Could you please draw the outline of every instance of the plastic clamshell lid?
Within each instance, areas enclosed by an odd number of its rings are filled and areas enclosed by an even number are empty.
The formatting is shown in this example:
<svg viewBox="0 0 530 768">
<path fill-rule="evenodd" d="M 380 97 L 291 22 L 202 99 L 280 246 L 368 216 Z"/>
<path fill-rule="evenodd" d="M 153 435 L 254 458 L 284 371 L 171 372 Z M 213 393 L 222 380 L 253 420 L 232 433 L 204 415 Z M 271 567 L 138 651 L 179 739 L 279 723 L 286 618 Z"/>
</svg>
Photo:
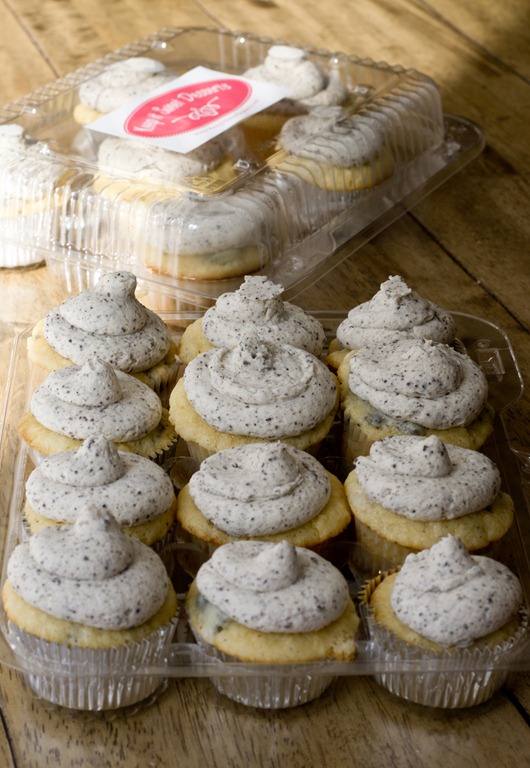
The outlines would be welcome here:
<svg viewBox="0 0 530 768">
<path fill-rule="evenodd" d="M 16 254 L 9 247 L 0 248 L 0 267 L 45 259 L 68 290 L 79 290 L 92 284 L 103 271 L 130 268 L 154 294 L 186 296 L 200 306 L 240 283 L 244 274 L 261 270 L 288 289 L 307 287 L 307 281 L 316 279 L 338 248 L 370 227 L 386 225 L 385 214 L 407 201 L 407 197 L 453 172 L 481 148 L 481 133 L 471 129 L 449 138 L 438 89 L 433 80 L 418 71 L 306 47 L 281 46 L 271 39 L 207 28 L 165 29 L 93 63 L 4 108 L 0 113 L 0 204 L 5 210 L 0 222 L 0 236 L 5 243 L 21 243 L 35 250 Z M 296 98 L 280 101 L 241 122 L 191 152 L 180 154 L 133 139 L 118 138 L 90 130 L 86 125 L 133 96 L 139 97 L 200 65 L 230 75 L 254 77 L 273 51 L 286 66 L 306 64 L 322 79 L 315 101 Z M 334 92 L 318 104 L 321 93 Z"/>
</svg>

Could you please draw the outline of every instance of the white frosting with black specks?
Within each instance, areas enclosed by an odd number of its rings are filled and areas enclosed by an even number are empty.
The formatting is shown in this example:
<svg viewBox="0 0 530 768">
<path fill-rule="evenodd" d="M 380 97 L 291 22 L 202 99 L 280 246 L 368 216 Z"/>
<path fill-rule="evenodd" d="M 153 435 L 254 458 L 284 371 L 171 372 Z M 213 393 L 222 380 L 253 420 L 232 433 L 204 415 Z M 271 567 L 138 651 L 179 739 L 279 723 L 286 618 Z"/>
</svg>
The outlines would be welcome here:
<svg viewBox="0 0 530 768">
<path fill-rule="evenodd" d="M 46 315 L 43 326 L 44 337 L 55 351 L 79 366 L 95 355 L 115 368 L 129 373 L 146 370 L 164 358 L 170 348 L 170 336 L 167 327 L 160 317 L 140 303 L 134 295 L 137 283 L 136 276 L 128 271 L 109 273 L 101 277 L 95 286 L 67 299 L 63 303 Z"/>
<path fill-rule="evenodd" d="M 315 107 L 309 114 L 297 116 L 290 119 L 283 125 L 279 135 L 279 145 L 294 156 L 343 168 L 347 168 L 368 163 L 380 153 L 383 141 L 383 128 L 376 118 L 358 113 L 348 116 L 340 106 Z"/>
<path fill-rule="evenodd" d="M 443 443 L 437 436 L 421 437 L 408 435 L 383 438 L 372 445 L 369 456 L 356 458 L 355 474 L 360 485 L 369 498 L 395 513 L 414 520 L 422 521 L 447 520 L 457 518 L 487 508 L 499 494 L 501 482 L 500 474 L 494 463 L 486 456 L 476 451 Z"/>
<path fill-rule="evenodd" d="M 416 554 L 408 555 L 396 578 L 391 597 L 392 608 L 400 621 L 427 639 L 446 647 L 456 646 L 464 647 L 501 627 L 518 611 L 523 599 L 522 589 L 518 578 L 503 564 L 487 557 L 470 555 L 458 538 L 447 535 L 429 549 Z"/>
<path fill-rule="evenodd" d="M 146 385 L 128 374 L 114 370 L 111 366 L 97 358 L 92 358 L 81 366 L 70 366 L 52 372 L 32 395 L 30 406 L 32 414 L 39 423 L 53 431 L 72 438 L 83 440 L 100 433 L 109 440 L 123 442 L 140 438 L 148 434 L 159 424 L 162 414 L 162 407 L 158 395 Z"/>
<path fill-rule="evenodd" d="M 480 413 L 486 402 L 488 394 L 488 384 L 482 369 L 469 357 L 456 351 L 451 347 L 428 340 L 404 340 L 364 347 L 351 356 L 348 380 L 350 391 L 384 414 L 398 421 L 415 423 L 427 428 L 442 429 L 470 424 Z"/>
<path fill-rule="evenodd" d="M 291 633 L 316 631 L 328 625 L 341 616 L 346 607 L 349 595 L 347 582 L 342 575 L 329 561 L 306 549 L 293 546 L 286 541 L 276 544 L 266 542 L 244 541 L 226 544 L 216 549 L 212 556 L 199 570 L 196 581 L 199 592 L 212 604 L 238 623 L 258 631 Z"/>
<path fill-rule="evenodd" d="M 189 490 L 193 500 L 204 516 L 218 528 L 230 535 L 250 537 L 282 532 L 298 527 L 316 516 L 327 503 L 330 493 L 330 484 L 328 476 L 322 465 L 312 455 L 282 443 L 261 443 L 236 447 L 216 453 L 202 462 L 200 468 L 190 479 Z"/>
<path fill-rule="evenodd" d="M 146 57 L 132 57 L 109 65 L 102 73 L 82 83 L 79 88 L 79 99 L 82 104 L 101 113 L 107 113 L 135 98 L 158 88 L 175 78 L 174 73 L 169 72 L 162 63 L 154 59 Z"/>
<path fill-rule="evenodd" d="M 56 522 L 73 523 L 85 505 L 110 510 L 120 526 L 131 526 L 151 520 L 167 511 L 173 502 L 174 494 L 173 486 L 166 472 L 154 462 L 133 453 L 118 452 L 114 444 L 100 434 L 87 439 L 77 451 L 65 451 L 46 457 L 31 473 L 26 483 L 26 499 L 36 513 Z"/>
<path fill-rule="evenodd" d="M 421 297 L 409 287 L 400 276 L 391 276 L 388 280 L 381 284 L 380 289 L 370 300 L 351 309 L 346 319 L 341 322 L 337 329 L 336 336 L 343 346 L 349 349 L 353 349 L 373 343 L 379 343 L 404 338 L 425 338 L 450 345 L 455 339 L 455 325 L 453 317 L 450 313 L 428 300 Z"/>
<path fill-rule="evenodd" d="M 140 625 L 153 616 L 164 603 L 167 592 L 167 573 L 162 561 L 149 547 L 123 533 L 110 512 L 85 506 L 80 512 L 76 521 L 70 526 L 44 528 L 16 547 L 9 560 L 7 571 L 8 579 L 17 593 L 28 603 L 57 618 L 103 629 L 126 629 Z"/>
<path fill-rule="evenodd" d="M 0 165 L 1 169 L 0 182 L 0 198 L 3 204 L 8 204 L 12 201 L 26 201 L 39 200 L 47 195 L 52 195 L 57 183 L 65 173 L 65 166 L 53 156 L 45 142 L 31 141 L 25 134 L 23 127 L 14 123 L 0 124 Z M 50 200 L 50 208 L 54 202 Z"/>
<path fill-rule="evenodd" d="M 214 306 L 207 310 L 202 321 L 203 330 L 206 337 L 213 346 L 232 348 L 246 336 L 252 335 L 277 344 L 286 343 L 304 349 L 318 356 L 321 352 L 325 341 L 325 333 L 321 323 L 302 309 L 281 299 L 283 287 L 271 281 L 265 276 L 246 276 L 240 288 L 235 291 L 223 294 L 217 300 Z"/>
<path fill-rule="evenodd" d="M 186 394 L 192 406 L 203 419 L 219 431 L 255 437 L 276 438 L 295 436 L 313 428 L 331 413 L 336 402 L 337 386 L 334 377 L 323 363 L 312 354 L 289 345 L 276 345 L 256 339 L 246 339 L 230 350 L 214 348 L 197 356 L 187 366 L 183 375 Z"/>
<path fill-rule="evenodd" d="M 168 150 L 139 140 L 108 137 L 103 140 L 98 149 L 98 162 L 100 169 L 115 175 L 117 171 L 124 172 L 136 180 L 156 185 L 173 184 L 181 182 L 187 178 L 206 174 L 221 163 L 226 153 L 225 143 L 222 137 L 214 138 L 185 154 Z"/>
<path fill-rule="evenodd" d="M 298 48 L 281 45 L 273 45 L 269 49 L 263 63 L 244 71 L 244 77 L 262 82 L 266 82 L 288 90 L 290 98 L 304 105 L 309 107 L 321 104 L 339 104 L 344 101 L 347 95 L 347 89 L 342 83 L 337 71 L 333 70 L 328 77 L 315 62 L 310 59 L 305 51 Z"/>
</svg>

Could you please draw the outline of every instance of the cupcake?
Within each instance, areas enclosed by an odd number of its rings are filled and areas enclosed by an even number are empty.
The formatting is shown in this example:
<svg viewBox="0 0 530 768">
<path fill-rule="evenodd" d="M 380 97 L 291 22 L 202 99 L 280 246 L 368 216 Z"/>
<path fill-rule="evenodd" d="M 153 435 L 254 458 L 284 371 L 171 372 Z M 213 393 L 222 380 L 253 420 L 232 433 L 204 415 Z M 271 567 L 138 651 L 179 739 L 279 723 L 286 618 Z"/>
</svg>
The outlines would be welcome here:
<svg viewBox="0 0 530 768">
<path fill-rule="evenodd" d="M 173 485 L 166 472 L 153 461 L 130 452 L 118 452 L 114 444 L 102 435 L 86 438 L 79 449 L 60 452 L 46 457 L 30 474 L 25 486 L 26 501 L 24 509 L 25 523 L 29 532 L 34 533 L 44 527 L 74 523 L 81 511 L 86 505 L 111 512 L 123 531 L 159 551 L 168 543 L 175 523 L 176 501 Z"/>
<path fill-rule="evenodd" d="M 221 451 L 204 460 L 178 495 L 177 516 L 181 535 L 199 545 L 208 552 L 227 542 L 248 539 L 276 542 L 287 540 L 293 545 L 311 548 L 322 554 L 328 553 L 333 540 L 344 532 L 352 520 L 342 483 L 308 453 L 281 442 L 248 444 Z"/>
<path fill-rule="evenodd" d="M 407 285 L 401 276 L 392 276 L 380 285 L 380 289 L 370 300 L 359 305 L 350 310 L 347 317 L 338 326 L 335 339 L 330 342 L 327 359 L 328 365 L 337 370 L 348 351 L 355 351 L 364 346 L 409 338 L 415 339 L 423 338 L 451 345 L 455 339 L 455 325 L 453 315 L 430 301 L 421 297 Z"/>
<path fill-rule="evenodd" d="M 453 536 L 446 536 L 429 549 L 408 556 L 398 572 L 383 574 L 367 584 L 362 595 L 362 606 L 375 658 L 382 659 L 387 666 L 395 664 L 398 670 L 377 672 L 376 680 L 389 691 L 407 700 L 431 707 L 456 708 L 473 706 L 490 698 L 507 679 L 510 661 L 517 655 L 527 638 L 528 617 L 519 580 L 505 565 L 488 557 L 469 554 L 460 540 Z M 406 671 L 399 669 L 400 662 L 406 664 Z"/>
<path fill-rule="evenodd" d="M 212 349 L 197 356 L 186 366 L 184 374 L 171 394 L 169 408 L 170 418 L 177 432 L 187 443 L 191 456 L 199 461 L 216 452 L 237 445 L 255 442 L 281 440 L 301 449 L 315 452 L 331 429 L 338 406 L 338 391 L 335 377 L 319 359 L 304 350 L 288 345 L 277 345 L 258 339 L 248 338 L 231 349 Z"/>
<path fill-rule="evenodd" d="M 207 310 L 203 317 L 198 319 L 185 329 L 178 346 L 178 355 L 185 364 L 199 354 L 215 347 L 222 348 L 233 348 L 246 336 L 253 335 L 274 343 L 287 343 L 305 350 L 317 356 L 321 354 L 325 340 L 325 334 L 322 324 L 315 318 L 297 306 L 282 300 L 281 295 L 284 289 L 264 276 L 248 276 L 244 277 L 244 283 L 235 291 L 222 294 L 217 300 L 214 306 Z"/>
<path fill-rule="evenodd" d="M 175 74 L 168 71 L 162 63 L 149 57 L 132 57 L 114 63 L 105 68 L 100 74 L 88 79 L 79 86 L 78 94 L 79 102 L 74 108 L 73 117 L 80 125 L 86 125 L 94 121 L 103 115 L 140 96 L 158 88 L 175 78 Z"/>
<path fill-rule="evenodd" d="M 0 267 L 15 268 L 43 262 L 43 258 L 36 249 L 39 245 L 49 246 L 55 235 L 56 213 L 62 198 L 62 190 L 67 183 L 69 174 L 64 164 L 54 157 L 45 142 L 34 141 L 26 135 L 22 126 L 14 123 L 5 123 L 0 126 Z"/>
<path fill-rule="evenodd" d="M 52 371 L 32 395 L 29 410 L 21 419 L 18 425 L 18 431 L 32 451 L 37 464 L 40 457 L 79 448 L 86 438 L 102 435 L 113 442 L 119 451 L 132 452 L 163 463 L 175 445 L 177 437 L 158 395 L 148 386 L 132 376 L 114 369 L 107 363 L 91 357 L 84 365 L 67 367 Z"/>
<path fill-rule="evenodd" d="M 291 116 L 305 113 L 319 105 L 336 105 L 344 103 L 348 97 L 348 90 L 342 82 L 338 68 L 332 67 L 328 75 L 303 49 L 284 45 L 274 45 L 269 48 L 263 63 L 246 70 L 242 75 L 249 79 L 270 84 L 285 90 L 289 95 L 268 108 L 250 117 L 241 124 L 250 144 L 258 152 L 268 149 L 268 144 L 273 141 L 287 119 Z"/>
<path fill-rule="evenodd" d="M 501 479 L 499 471 L 493 462 L 480 452 L 444 443 L 438 436 L 423 437 L 407 435 L 384 438 L 372 444 L 369 456 L 359 456 L 345 483 L 345 490 L 354 518 L 357 541 L 368 551 L 372 573 L 385 561 L 399 565 L 408 553 L 429 548 L 445 535 L 457 536 L 471 553 L 491 553 L 494 544 L 504 537 L 513 522 L 514 506 L 510 496 L 501 491 Z"/>
<path fill-rule="evenodd" d="M 371 188 L 390 176 L 393 171 L 393 159 L 388 147 L 388 133 L 391 123 L 383 113 L 365 114 L 361 112 L 350 115 L 339 106 L 317 106 L 308 114 L 291 118 L 284 125 L 278 137 L 278 152 L 269 158 L 269 165 L 273 170 L 293 175 L 311 186 L 324 190 L 329 193 L 352 193 Z"/>
<path fill-rule="evenodd" d="M 48 372 L 68 366 L 82 365 L 95 356 L 120 371 L 130 374 L 150 387 L 162 397 L 166 399 L 176 379 L 179 363 L 175 356 L 175 348 L 166 325 L 161 318 L 138 301 L 135 296 L 137 281 L 134 274 L 123 271 L 107 274 L 100 278 L 95 286 L 67 299 L 36 325 L 28 342 L 28 353 L 30 360 Z"/>
<path fill-rule="evenodd" d="M 157 674 L 143 674 L 144 667 L 162 666 L 162 653 L 171 641 L 176 625 L 177 601 L 162 561 L 152 549 L 122 532 L 110 512 L 85 507 L 71 526 L 45 528 L 17 546 L 11 555 L 7 567 L 7 578 L 2 587 L 2 600 L 6 621 L 3 627 L 6 639 L 23 668 L 30 686 L 40 697 L 68 708 L 98 710 L 118 708 L 138 702 L 153 694 L 160 685 L 161 679 Z"/>
<path fill-rule="evenodd" d="M 492 432 L 493 409 L 488 403 L 488 384 L 482 368 L 468 356 L 460 353 L 450 346 L 423 339 L 403 339 L 381 344 L 373 344 L 346 355 L 338 370 L 344 420 L 344 454 L 347 461 L 366 454 L 376 440 L 396 434 L 436 435 L 446 442 L 472 449 L 480 448 Z"/>
<path fill-rule="evenodd" d="M 358 626 L 358 619 L 344 577 L 332 564 L 315 553 L 292 545 L 285 541 L 275 544 L 271 542 L 239 541 L 221 546 L 200 569 L 186 599 L 186 608 L 190 626 L 200 646 L 206 653 L 224 661 L 250 663 L 256 674 L 241 675 L 230 671 L 211 680 L 219 691 L 229 697 L 250 706 L 275 709 L 300 705 L 318 696 L 332 681 L 330 674 L 325 672 L 325 660 L 351 661 L 356 655 L 355 637 Z M 260 673 L 259 666 L 291 664 L 288 675 L 276 674 L 270 668 Z M 296 664 L 314 664 L 315 668 L 298 670 Z"/>
</svg>

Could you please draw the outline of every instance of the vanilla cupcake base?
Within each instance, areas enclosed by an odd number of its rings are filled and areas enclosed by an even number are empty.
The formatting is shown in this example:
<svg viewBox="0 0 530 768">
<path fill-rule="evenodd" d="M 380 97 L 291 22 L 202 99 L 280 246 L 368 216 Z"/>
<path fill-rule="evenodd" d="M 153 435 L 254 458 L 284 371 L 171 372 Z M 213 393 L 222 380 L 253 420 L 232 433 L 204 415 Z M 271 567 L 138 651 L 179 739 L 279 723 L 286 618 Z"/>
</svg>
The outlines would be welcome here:
<svg viewBox="0 0 530 768">
<path fill-rule="evenodd" d="M 472 707 L 490 699 L 508 679 L 510 658 L 515 656 L 526 641 L 528 629 L 528 614 L 524 609 L 503 627 L 478 640 L 468 648 L 445 649 L 423 638 L 400 622 L 390 606 L 390 594 L 396 573 L 384 573 L 367 583 L 361 595 L 361 613 L 371 641 L 375 661 L 379 660 L 385 666 L 395 660 L 397 665 L 406 662 L 409 668 L 405 671 L 391 672 L 384 671 L 375 673 L 375 680 L 390 692 L 402 698 L 424 706 L 451 709 Z M 420 668 L 419 672 L 413 668 L 416 663 Z"/>
<path fill-rule="evenodd" d="M 169 411 L 170 419 L 179 435 L 186 441 L 190 456 L 198 462 L 219 451 L 239 445 L 261 442 L 281 441 L 313 454 L 317 453 L 323 440 L 329 433 L 333 424 L 338 404 L 338 395 L 335 406 L 329 414 L 313 428 L 295 436 L 267 438 L 234 434 L 219 431 L 206 422 L 193 408 L 186 395 L 182 377 L 177 383 L 170 397 Z"/>
<path fill-rule="evenodd" d="M 355 636 L 360 622 L 353 604 L 349 599 L 346 609 L 337 620 L 317 631 L 302 633 L 267 633 L 250 629 L 230 619 L 211 604 L 200 594 L 194 582 L 191 586 L 186 601 L 186 606 L 190 627 L 200 647 L 209 655 L 226 662 L 246 662 L 255 665 L 255 671 L 246 669 L 239 675 L 222 675 L 211 678 L 215 687 L 226 696 L 247 705 L 262 708 L 286 708 L 304 704 L 320 695 L 333 681 L 333 677 L 325 673 L 326 660 L 353 660 L 356 654 Z M 275 671 L 267 665 L 286 665 Z M 304 669 L 297 665 L 310 664 Z M 317 662 L 323 663 L 321 670 Z"/>
<path fill-rule="evenodd" d="M 166 601 L 156 614 L 145 624 L 130 630 L 105 631 L 54 618 L 28 604 L 14 592 L 9 582 L 5 582 L 2 593 L 5 609 L 8 616 L 6 639 L 20 663 L 30 687 L 41 698 L 66 708 L 97 711 L 121 708 L 135 704 L 152 696 L 163 683 L 163 675 L 144 674 L 141 669 L 161 664 L 164 650 L 172 641 L 177 626 L 177 602 L 174 590 L 170 587 Z"/>
<path fill-rule="evenodd" d="M 452 519 L 436 521 L 424 521 L 411 519 L 396 513 L 371 500 L 364 492 L 358 481 L 354 470 L 346 478 L 344 486 L 353 516 L 357 542 L 366 550 L 366 562 L 370 564 L 370 572 L 374 573 L 386 563 L 400 565 L 408 554 L 429 548 L 445 535 L 452 535 L 458 537 L 472 554 L 486 554 L 493 557 L 495 546 L 507 533 L 513 523 L 514 515 L 513 502 L 508 494 L 501 492 L 487 508 Z"/>
<path fill-rule="evenodd" d="M 22 418 L 17 427 L 20 434 L 30 449 L 30 456 L 36 465 L 41 461 L 43 457 L 67 450 L 76 450 L 81 447 L 83 440 L 69 437 L 50 430 L 38 422 L 29 410 Z M 169 414 L 166 409 L 162 409 L 162 417 L 157 427 L 142 438 L 125 442 L 113 442 L 118 451 L 132 452 L 150 459 L 162 466 L 172 455 L 177 445 L 177 435 L 169 419 Z"/>
<path fill-rule="evenodd" d="M 343 455 L 348 462 L 352 462 L 356 457 L 368 455 L 371 447 L 377 440 L 394 435 L 406 435 L 410 434 L 425 436 L 436 435 L 444 442 L 465 448 L 476 450 L 480 449 L 493 432 L 493 421 L 494 411 L 491 405 L 487 403 L 478 416 L 466 426 L 457 426 L 444 429 L 427 428 L 415 423 L 395 420 L 376 409 L 367 402 L 348 392 L 343 401 Z"/>
</svg>

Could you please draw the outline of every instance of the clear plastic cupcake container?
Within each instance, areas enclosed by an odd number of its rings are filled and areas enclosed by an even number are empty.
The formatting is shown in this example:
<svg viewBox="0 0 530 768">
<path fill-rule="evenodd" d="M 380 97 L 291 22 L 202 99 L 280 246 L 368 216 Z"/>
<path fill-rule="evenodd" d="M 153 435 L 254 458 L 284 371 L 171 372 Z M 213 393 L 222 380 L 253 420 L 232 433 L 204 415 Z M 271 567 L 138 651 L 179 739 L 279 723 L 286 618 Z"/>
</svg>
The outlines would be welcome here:
<svg viewBox="0 0 530 768">
<path fill-rule="evenodd" d="M 405 642 L 390 632 L 375 620 L 369 604 L 371 594 L 386 574 L 381 574 L 366 585 L 362 594 L 360 608 L 373 649 L 374 656 L 379 657 L 390 668 L 397 659 L 399 663 L 419 663 L 425 667 L 422 672 L 384 671 L 376 673 L 375 678 L 378 683 L 390 692 L 406 700 L 429 707 L 452 709 L 472 707 L 489 700 L 508 680 L 510 659 L 518 655 L 528 639 L 528 612 L 521 609 L 519 627 L 512 637 L 494 647 L 481 647 L 445 650 L 439 653 L 429 651 Z"/>
<path fill-rule="evenodd" d="M 335 179 L 325 190 L 320 181 L 325 169 L 316 162 L 307 172 L 279 143 L 279 128 L 265 139 L 248 128 L 252 120 L 269 116 L 266 109 L 225 130 L 218 138 L 226 148 L 224 161 L 202 173 L 169 180 L 149 161 L 132 172 L 126 162 L 118 168 L 99 156 L 106 136 L 77 121 L 82 94 L 108 75 L 119 61 L 150 59 L 169 77 L 178 78 L 199 66 L 236 78 L 264 62 L 270 49 L 282 41 L 208 27 L 163 29 L 74 72 L 0 110 L 0 155 L 2 151 L 2 130 L 23 130 L 22 144 L 37 148 L 41 182 L 28 197 L 38 211 L 13 223 L 1 210 L 28 210 L 20 182 L 34 165 L 37 149 L 14 159 L 0 176 L 0 239 L 25 244 L 28 260 L 45 260 L 57 283 L 73 294 L 93 285 L 103 273 L 119 269 L 133 270 L 152 300 L 153 309 L 175 311 L 208 306 L 222 293 L 237 288 L 246 273 L 263 272 L 284 286 L 287 298 L 301 291 L 467 163 L 483 148 L 483 131 L 465 119 L 444 115 L 438 88 L 431 78 L 415 70 L 305 46 L 297 49 L 320 70 L 325 80 L 339 81 L 346 95 L 343 104 L 344 118 L 354 120 L 359 145 L 374 146 L 354 189 L 344 189 L 343 172 L 335 170 Z M 295 104 L 294 114 L 307 110 Z M 4 266 L 17 266 L 6 258 Z"/>
<path fill-rule="evenodd" d="M 27 671 L 26 676 L 29 685 L 36 695 L 45 700 L 66 708 L 97 711 L 128 707 L 152 696 L 163 683 L 163 679 L 157 674 L 151 675 L 144 673 L 146 668 L 159 664 L 164 651 L 170 644 L 176 631 L 177 619 L 147 636 L 142 642 L 110 649 L 95 649 L 72 647 L 47 642 L 19 629 L 11 622 L 7 623 L 7 641 L 17 657 L 21 657 L 29 668 L 33 665 L 39 668 L 38 672 Z"/>
<path fill-rule="evenodd" d="M 168 637 L 159 654 L 146 661 L 135 653 L 115 662 L 90 660 L 90 667 L 86 655 L 74 661 L 69 652 L 45 649 L 40 641 L 26 645 L 13 638 L 5 613 L 0 605 L 0 664 L 20 670 L 38 696 L 70 708 L 122 707 L 155 697 L 164 680 L 185 677 L 210 678 L 221 693 L 249 706 L 276 709 L 297 706 L 318 697 L 335 678 L 369 675 L 404 699 L 444 708 L 471 706 L 488 699 L 517 672 L 530 670 L 530 632 L 525 621 L 514 642 L 483 654 L 448 654 L 446 659 L 432 659 L 386 638 L 366 622 L 356 640 L 357 656 L 353 661 L 267 666 L 219 658 L 213 649 L 200 647 L 191 634 L 185 615 L 180 617 L 174 637 Z M 501 329 L 487 321 L 470 315 L 454 313 L 459 338 L 469 354 L 481 365 L 489 381 L 490 398 L 496 412 L 495 430 L 486 450 L 501 470 L 505 489 L 513 498 L 516 512 L 514 525 L 498 546 L 494 555 L 518 575 L 523 587 L 526 605 L 530 605 L 530 555 L 526 542 L 530 540 L 530 450 L 513 451 L 502 420 L 522 393 L 521 374 L 509 340 Z M 15 428 L 26 408 L 38 378 L 27 356 L 27 340 L 32 328 L 17 329 L 0 322 L 0 353 L 6 364 L 0 368 L 0 461 L 2 472 L 0 536 L 2 581 L 6 578 L 7 559 L 22 535 L 25 482 L 34 465 Z M 396 564 L 389 559 L 374 563 L 371 553 L 354 540 L 335 542 L 334 559 L 349 580 L 350 593 L 359 604 L 359 593 L 364 583 Z M 174 589 L 184 598 L 191 579 L 177 561 L 180 549 L 193 559 L 193 572 L 204 555 L 195 545 L 177 542 L 167 546 Z M 180 440 L 166 468 L 177 490 L 188 481 L 197 464 L 190 458 L 184 441 Z M 334 433 L 326 441 L 322 458 L 327 469 L 344 478 L 352 468 L 341 457 L 341 423 L 336 419 Z M 167 313 L 163 316 L 176 340 L 198 313 Z M 322 321 L 330 340 L 347 312 L 313 313 Z M 90 670 L 98 672 L 92 683 Z"/>
<path fill-rule="evenodd" d="M 282 673 L 273 667 L 260 673 L 258 665 L 254 664 L 252 673 L 216 676 L 210 678 L 211 682 L 219 693 L 239 703 L 252 707 L 263 709 L 285 709 L 303 705 L 319 697 L 334 681 L 334 675 L 318 674 L 318 670 L 312 670 L 305 673 L 301 671 Z M 238 659 L 222 652 L 204 641 L 198 634 L 194 636 L 201 649 L 214 658 L 229 664 L 237 663 Z"/>
</svg>

